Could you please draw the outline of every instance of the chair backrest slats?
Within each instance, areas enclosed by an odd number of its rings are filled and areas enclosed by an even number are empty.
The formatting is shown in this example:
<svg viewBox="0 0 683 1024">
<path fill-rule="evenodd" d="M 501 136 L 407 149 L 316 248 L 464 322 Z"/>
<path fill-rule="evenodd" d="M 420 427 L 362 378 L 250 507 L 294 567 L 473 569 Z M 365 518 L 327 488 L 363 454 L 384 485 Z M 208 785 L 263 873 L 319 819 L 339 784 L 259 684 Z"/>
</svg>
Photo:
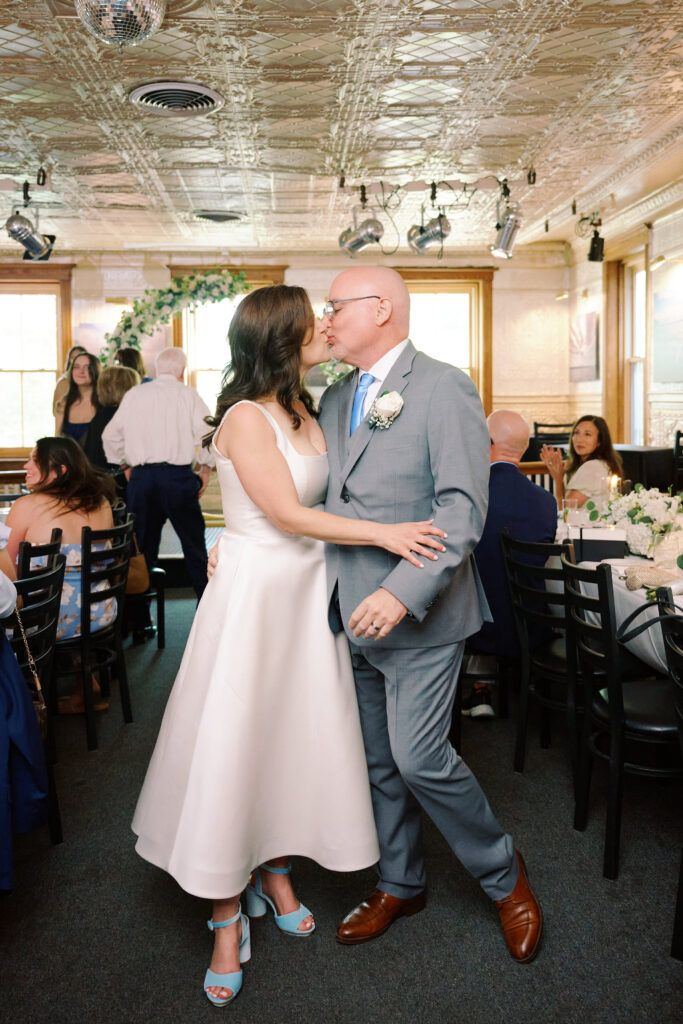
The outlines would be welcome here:
<svg viewBox="0 0 683 1024">
<path fill-rule="evenodd" d="M 66 559 L 62 553 L 55 557 L 55 565 L 51 568 L 46 568 L 40 573 L 32 571 L 29 577 L 15 582 L 18 597 L 21 601 L 20 615 L 42 687 L 49 683 L 58 623 Z M 9 640 L 21 669 L 30 683 L 31 677 L 26 651 L 16 613 L 12 613 L 3 623 L 2 627 L 12 631 Z"/>
<path fill-rule="evenodd" d="M 51 533 L 51 538 L 48 543 L 37 545 L 31 544 L 26 541 L 21 542 L 18 549 L 17 562 L 17 575 L 19 579 L 28 579 L 31 575 L 43 573 L 46 568 L 51 569 L 56 565 L 56 560 L 60 552 L 63 531 L 59 528 L 54 528 Z M 36 559 L 41 559 L 41 566 L 33 565 Z"/>
<path fill-rule="evenodd" d="M 134 516 L 128 515 L 125 522 L 105 530 L 93 530 L 88 527 L 83 527 L 81 541 L 81 633 L 90 633 L 91 611 L 94 606 L 113 599 L 117 601 L 117 612 L 114 628 L 120 627 L 129 566 L 134 524 Z"/>
</svg>

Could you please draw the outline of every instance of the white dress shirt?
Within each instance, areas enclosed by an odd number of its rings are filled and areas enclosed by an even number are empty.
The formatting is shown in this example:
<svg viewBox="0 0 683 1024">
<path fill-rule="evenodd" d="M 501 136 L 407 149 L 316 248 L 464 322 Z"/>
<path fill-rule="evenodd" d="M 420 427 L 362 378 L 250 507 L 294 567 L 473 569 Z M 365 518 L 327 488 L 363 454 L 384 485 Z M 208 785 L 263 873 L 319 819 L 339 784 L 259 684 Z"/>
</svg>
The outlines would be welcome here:
<svg viewBox="0 0 683 1024">
<path fill-rule="evenodd" d="M 375 377 L 375 381 L 371 384 L 366 393 L 363 405 L 363 417 L 365 416 L 378 395 L 384 381 L 397 360 L 409 342 L 409 339 L 405 339 L 387 352 L 372 366 L 366 371 L 359 371 L 359 373 L 367 372 L 371 374 Z"/>
<path fill-rule="evenodd" d="M 206 404 L 195 389 L 182 383 L 173 374 L 161 374 L 155 381 L 135 386 L 125 394 L 118 409 L 101 435 L 107 461 L 114 464 L 126 464 L 132 467 L 150 463 L 167 463 L 175 465 L 191 465 L 195 462 L 212 467 L 216 461 L 210 449 L 201 447 L 201 439 L 210 429 L 204 420 L 210 413 Z"/>
</svg>

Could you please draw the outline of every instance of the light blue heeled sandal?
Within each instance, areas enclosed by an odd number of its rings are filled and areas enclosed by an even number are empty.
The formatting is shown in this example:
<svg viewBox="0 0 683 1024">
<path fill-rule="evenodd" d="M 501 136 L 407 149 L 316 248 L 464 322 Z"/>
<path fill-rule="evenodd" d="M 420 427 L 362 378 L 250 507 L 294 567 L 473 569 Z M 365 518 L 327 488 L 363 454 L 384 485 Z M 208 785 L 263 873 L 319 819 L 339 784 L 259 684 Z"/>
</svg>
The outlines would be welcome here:
<svg viewBox="0 0 683 1024">
<path fill-rule="evenodd" d="M 217 1006 L 225 1006 L 233 1000 L 242 988 L 243 976 L 242 970 L 225 974 L 219 974 L 208 968 L 204 980 L 205 994 L 211 1003 Z M 215 922 L 211 919 L 206 922 L 210 931 L 229 926 L 233 924 L 239 919 L 242 927 L 242 933 L 239 945 L 239 960 L 240 964 L 248 962 L 251 955 L 249 918 L 245 915 L 241 914 L 241 904 L 235 916 L 225 921 Z M 213 995 L 206 990 L 210 987 L 230 988 L 232 994 L 227 998 L 221 998 Z"/>
<path fill-rule="evenodd" d="M 301 903 L 298 909 L 289 913 L 280 915 L 272 899 L 267 896 L 263 891 L 260 873 L 261 868 L 257 868 L 253 873 L 254 884 L 248 884 L 246 891 L 246 904 L 248 916 L 256 918 L 265 916 L 268 904 L 273 911 L 276 925 L 283 933 L 296 937 L 309 937 L 315 929 L 315 922 L 309 930 L 301 931 L 298 927 L 305 918 L 312 915 L 310 910 Z M 269 872 L 276 874 L 289 874 L 291 870 L 291 865 L 285 868 L 275 868 L 265 864 L 260 867 Z"/>
</svg>

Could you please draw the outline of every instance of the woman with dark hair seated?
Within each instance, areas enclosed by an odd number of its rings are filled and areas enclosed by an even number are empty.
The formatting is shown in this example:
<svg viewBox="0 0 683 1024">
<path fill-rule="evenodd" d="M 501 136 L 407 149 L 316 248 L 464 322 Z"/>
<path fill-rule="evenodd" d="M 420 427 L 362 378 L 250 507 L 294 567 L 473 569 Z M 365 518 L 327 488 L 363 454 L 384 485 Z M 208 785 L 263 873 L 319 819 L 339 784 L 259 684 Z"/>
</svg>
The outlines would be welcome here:
<svg viewBox="0 0 683 1024">
<path fill-rule="evenodd" d="M 135 370 L 125 366 L 106 366 L 99 374 L 96 389 L 99 406 L 82 441 L 82 447 L 91 464 L 106 470 L 109 465 L 105 456 L 102 441 L 102 432 L 114 415 L 125 393 L 140 382 L 140 375 Z"/>
<path fill-rule="evenodd" d="M 561 450 L 543 444 L 541 457 L 554 481 L 556 498 L 559 506 L 563 499 L 574 499 L 580 508 L 590 499 L 600 508 L 604 507 L 609 499 L 609 475 L 622 476 L 622 466 L 620 457 L 613 448 L 608 425 L 602 417 L 594 415 L 584 415 L 577 420 L 572 428 L 568 459 L 563 461 Z"/>
<path fill-rule="evenodd" d="M 38 440 L 26 464 L 26 486 L 32 493 L 15 501 L 7 517 L 6 524 L 11 531 L 6 549 L 15 565 L 20 543 L 42 544 L 49 542 L 53 527 L 62 529 L 62 551 L 67 558 L 57 634 L 58 639 L 75 637 L 80 634 L 81 601 L 81 530 L 85 525 L 95 530 L 112 528 L 113 524 L 111 503 L 115 496 L 115 484 L 109 475 L 92 466 L 76 441 L 67 437 L 45 437 Z M 112 599 L 94 604 L 91 615 L 91 628 L 93 632 L 110 625 L 116 617 L 116 601 Z M 72 713 L 84 711 L 81 677 L 75 693 L 59 708 L 61 712 Z M 96 709 L 103 710 L 107 704 L 97 704 Z M 105 581 L 100 589 L 106 589 Z"/>
<path fill-rule="evenodd" d="M 133 369 L 139 374 L 141 383 L 152 381 L 152 377 L 148 376 L 144 360 L 139 349 L 131 347 L 124 347 L 117 351 L 114 358 L 114 365 Z"/>
<path fill-rule="evenodd" d="M 69 389 L 65 397 L 58 403 L 55 419 L 55 435 L 64 434 L 82 443 L 85 434 L 99 407 L 96 389 L 100 368 L 99 360 L 94 356 L 84 352 L 76 355 L 69 369 Z"/>
</svg>

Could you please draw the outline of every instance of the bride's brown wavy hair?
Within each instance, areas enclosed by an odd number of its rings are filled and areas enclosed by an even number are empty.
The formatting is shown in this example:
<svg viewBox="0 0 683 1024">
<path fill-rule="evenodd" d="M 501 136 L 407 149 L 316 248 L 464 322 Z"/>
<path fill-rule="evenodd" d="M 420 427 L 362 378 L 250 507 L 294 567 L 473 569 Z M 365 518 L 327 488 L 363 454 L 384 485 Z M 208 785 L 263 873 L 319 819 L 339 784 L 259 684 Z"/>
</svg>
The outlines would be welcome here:
<svg viewBox="0 0 683 1024">
<path fill-rule="evenodd" d="M 314 414 L 313 399 L 301 381 L 301 349 L 307 335 L 314 328 L 314 315 L 307 292 L 299 286 L 276 285 L 257 289 L 247 294 L 236 309 L 228 330 L 231 360 L 225 370 L 214 416 L 205 420 L 212 429 L 203 439 L 203 446 L 208 447 L 226 411 L 241 400 L 257 401 L 273 395 L 290 417 L 295 430 L 299 428 L 301 420 L 293 405 L 299 399 L 310 413 Z"/>
</svg>

